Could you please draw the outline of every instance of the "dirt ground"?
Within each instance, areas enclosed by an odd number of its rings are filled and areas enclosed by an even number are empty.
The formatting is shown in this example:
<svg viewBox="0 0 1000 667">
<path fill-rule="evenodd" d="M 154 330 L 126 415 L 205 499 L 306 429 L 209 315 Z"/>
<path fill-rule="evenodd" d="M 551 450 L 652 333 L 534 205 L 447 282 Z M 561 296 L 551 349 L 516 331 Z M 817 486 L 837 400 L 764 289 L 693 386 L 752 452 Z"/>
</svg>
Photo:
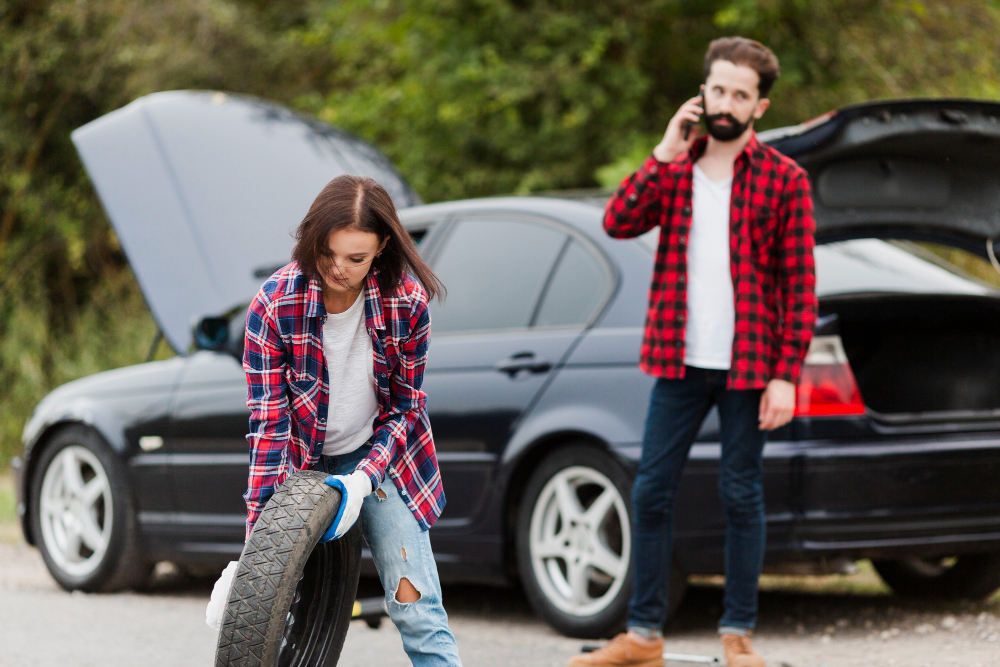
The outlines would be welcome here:
<svg viewBox="0 0 1000 667">
<path fill-rule="evenodd" d="M 813 667 L 865 666 L 880 667 L 1000 667 L 1000 594 L 983 603 L 931 603 L 899 599 L 889 594 L 869 569 L 848 577 L 765 577 L 762 584 L 760 623 L 755 642 L 770 666 Z M 183 578 L 165 568 L 147 592 L 104 595 L 70 594 L 59 589 L 48 574 L 37 551 L 19 540 L 15 531 L 5 531 L 0 539 L 0 626 L 3 630 L 0 665 L 15 667 L 120 667 L 212 664 L 215 636 L 203 620 L 212 580 Z M 560 666 L 585 643 L 557 635 L 534 614 L 519 591 L 452 585 L 444 588 L 444 600 L 466 666 Z M 721 655 L 713 629 L 721 608 L 721 589 L 714 578 L 694 582 L 676 619 L 669 626 L 668 649 L 677 653 Z M 394 626 L 386 619 L 377 630 L 355 621 L 348 634 L 341 665 L 409 666 Z"/>
</svg>

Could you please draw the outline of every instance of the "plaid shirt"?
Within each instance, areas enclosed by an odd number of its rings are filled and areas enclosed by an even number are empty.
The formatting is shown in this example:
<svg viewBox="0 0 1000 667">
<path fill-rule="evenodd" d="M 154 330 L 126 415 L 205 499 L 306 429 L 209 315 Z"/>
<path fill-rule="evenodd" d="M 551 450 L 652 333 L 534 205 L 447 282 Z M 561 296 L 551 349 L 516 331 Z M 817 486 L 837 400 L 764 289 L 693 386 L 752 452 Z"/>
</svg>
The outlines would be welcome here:
<svg viewBox="0 0 1000 667">
<path fill-rule="evenodd" d="M 735 299 L 735 328 L 727 386 L 732 389 L 762 389 L 773 377 L 796 383 L 812 336 L 816 317 L 813 209 L 807 173 L 792 160 L 752 137 L 735 162 L 730 207 L 730 257 Z M 644 372 L 663 378 L 684 377 L 684 343 L 686 315 L 687 244 L 692 218 L 693 164 L 704 154 L 708 137 L 702 137 L 669 164 L 650 156 L 637 172 L 626 178 L 607 205 L 603 227 L 614 238 L 636 237 L 657 226 L 661 229 L 651 286 L 640 366 Z"/>
<path fill-rule="evenodd" d="M 250 417 L 250 460 L 248 489 L 244 495 L 248 509 L 247 536 L 275 487 L 293 472 L 316 467 L 324 445 L 330 382 L 321 338 L 326 312 L 319 279 L 307 279 L 294 261 L 270 276 L 251 303 L 248 314 L 243 365 L 247 376 Z M 378 489 L 387 471 L 421 527 L 426 530 L 436 521 L 446 504 L 421 383 L 430 339 L 430 319 L 427 293 L 412 277 L 405 275 L 397 295 L 382 297 L 377 282 L 377 270 L 373 269 L 364 282 L 366 326 L 372 340 L 379 415 L 374 425 L 373 446 L 368 456 L 357 465 Z"/>
</svg>

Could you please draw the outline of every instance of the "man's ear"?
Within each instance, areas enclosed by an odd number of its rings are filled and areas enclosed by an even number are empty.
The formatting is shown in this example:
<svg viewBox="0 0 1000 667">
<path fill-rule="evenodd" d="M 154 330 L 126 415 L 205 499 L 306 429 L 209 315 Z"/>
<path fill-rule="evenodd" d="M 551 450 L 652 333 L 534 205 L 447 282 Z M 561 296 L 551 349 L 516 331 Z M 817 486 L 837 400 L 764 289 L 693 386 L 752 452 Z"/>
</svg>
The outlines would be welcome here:
<svg viewBox="0 0 1000 667">
<path fill-rule="evenodd" d="M 754 119 L 760 119 L 768 108 L 769 108 L 770 102 L 768 98 L 764 98 L 759 100 L 754 111 L 753 116 Z"/>
</svg>

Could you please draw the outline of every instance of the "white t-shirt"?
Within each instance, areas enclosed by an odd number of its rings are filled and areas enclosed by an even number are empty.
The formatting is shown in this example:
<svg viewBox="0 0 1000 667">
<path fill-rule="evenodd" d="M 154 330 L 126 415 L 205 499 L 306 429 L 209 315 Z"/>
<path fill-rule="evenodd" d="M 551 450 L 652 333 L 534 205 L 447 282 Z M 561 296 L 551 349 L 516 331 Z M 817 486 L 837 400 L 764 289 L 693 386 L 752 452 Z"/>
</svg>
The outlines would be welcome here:
<svg viewBox="0 0 1000 667">
<path fill-rule="evenodd" d="M 327 365 L 330 395 L 323 454 L 328 456 L 345 454 L 354 451 L 364 444 L 373 433 L 373 421 L 379 416 L 374 375 L 372 342 L 366 328 L 363 290 L 353 305 L 341 314 L 328 314 L 323 327 L 323 347 Z"/>
<path fill-rule="evenodd" d="M 687 313 L 684 363 L 691 366 L 714 369 L 730 369 L 735 323 L 734 292 L 730 264 L 730 200 L 733 177 L 720 181 L 713 181 L 695 164 L 693 181 L 692 222 L 687 248 Z"/>
</svg>

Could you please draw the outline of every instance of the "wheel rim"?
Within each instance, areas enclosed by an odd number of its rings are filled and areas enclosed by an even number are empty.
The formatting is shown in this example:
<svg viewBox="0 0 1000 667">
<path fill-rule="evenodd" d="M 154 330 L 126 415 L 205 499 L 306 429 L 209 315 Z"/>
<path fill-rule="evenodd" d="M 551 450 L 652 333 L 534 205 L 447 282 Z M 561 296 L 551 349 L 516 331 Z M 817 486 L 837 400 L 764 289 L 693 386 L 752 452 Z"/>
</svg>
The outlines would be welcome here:
<svg viewBox="0 0 1000 667">
<path fill-rule="evenodd" d="M 57 567 L 70 576 L 84 577 L 93 573 L 104 559 L 110 541 L 113 519 L 113 501 L 108 477 L 98 458 L 87 447 L 72 445 L 60 451 L 46 469 L 41 488 L 39 512 L 42 536 L 47 552 Z"/>
<path fill-rule="evenodd" d="M 598 470 L 582 466 L 573 466 L 560 471 L 544 485 L 533 510 L 529 530 L 529 548 L 534 576 L 547 599 L 560 611 L 576 616 L 591 616 L 603 610 L 615 599 L 625 582 L 628 571 L 631 543 L 628 513 L 623 498 L 612 481 Z"/>
</svg>

